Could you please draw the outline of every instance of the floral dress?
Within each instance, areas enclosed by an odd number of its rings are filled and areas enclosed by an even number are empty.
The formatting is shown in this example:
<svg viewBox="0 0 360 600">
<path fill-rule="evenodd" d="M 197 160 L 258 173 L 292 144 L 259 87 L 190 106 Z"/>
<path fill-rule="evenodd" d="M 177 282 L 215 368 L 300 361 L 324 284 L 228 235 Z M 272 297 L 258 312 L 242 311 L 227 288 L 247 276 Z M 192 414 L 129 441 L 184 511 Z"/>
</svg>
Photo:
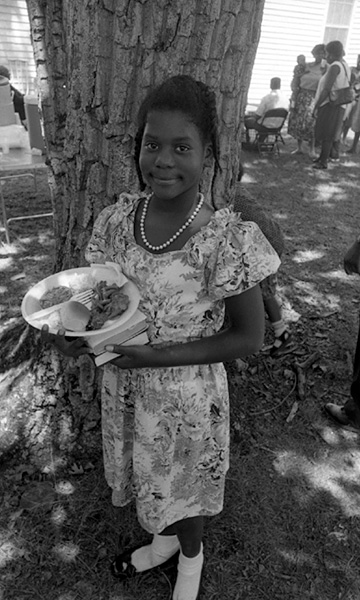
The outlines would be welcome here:
<svg viewBox="0 0 360 600">
<path fill-rule="evenodd" d="M 150 533 L 159 533 L 176 521 L 195 516 L 210 516 L 222 511 L 225 477 L 229 462 L 229 403 L 226 371 L 222 363 L 206 365 L 122 370 L 111 364 L 104 366 L 102 390 L 102 422 L 105 476 L 113 491 L 113 504 L 123 506 L 135 497 L 139 522 Z M 255 223 L 244 221 L 228 207 L 215 212 L 210 221 L 187 241 L 182 249 L 159 254 L 152 254 L 137 244 L 134 235 L 135 214 L 140 199 L 138 195 L 122 194 L 117 203 L 104 209 L 96 221 L 86 256 L 88 262 L 97 263 L 109 260 L 119 264 L 124 274 L 138 286 L 141 296 L 139 308 L 147 317 L 149 341 L 153 345 L 173 345 L 212 335 L 220 330 L 224 320 L 224 298 L 238 294 L 252 287 L 279 268 L 279 258 Z"/>
</svg>

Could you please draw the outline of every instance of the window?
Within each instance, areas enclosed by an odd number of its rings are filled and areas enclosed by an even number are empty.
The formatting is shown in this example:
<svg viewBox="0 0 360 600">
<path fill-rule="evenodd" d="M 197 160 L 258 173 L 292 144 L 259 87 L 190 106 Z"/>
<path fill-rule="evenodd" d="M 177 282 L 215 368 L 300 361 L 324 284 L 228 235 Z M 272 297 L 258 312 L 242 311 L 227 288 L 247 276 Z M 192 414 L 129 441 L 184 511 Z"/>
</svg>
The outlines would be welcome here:
<svg viewBox="0 0 360 600">
<path fill-rule="evenodd" d="M 354 0 L 330 0 L 329 5 L 326 24 L 325 28 L 324 41 L 325 44 L 331 41 L 336 40 L 340 40 L 345 47 L 349 30 L 354 2 Z"/>
</svg>

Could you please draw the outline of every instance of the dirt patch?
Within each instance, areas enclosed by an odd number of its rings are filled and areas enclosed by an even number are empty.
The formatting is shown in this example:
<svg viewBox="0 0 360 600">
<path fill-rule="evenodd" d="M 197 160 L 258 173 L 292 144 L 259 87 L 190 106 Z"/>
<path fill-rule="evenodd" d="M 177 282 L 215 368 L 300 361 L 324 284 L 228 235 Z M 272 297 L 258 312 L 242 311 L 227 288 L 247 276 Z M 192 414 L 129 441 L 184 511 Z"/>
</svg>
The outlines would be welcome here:
<svg viewBox="0 0 360 600">
<path fill-rule="evenodd" d="M 251 152 L 242 153 L 246 172 L 242 183 L 281 222 L 287 245 L 279 275 L 279 296 L 296 344 L 296 351 L 276 361 L 263 352 L 246 361 L 228 364 L 232 404 L 232 455 L 223 514 L 209 521 L 204 540 L 206 559 L 203 596 L 210 600 L 312 599 L 323 600 L 358 600 L 360 592 L 360 578 L 358 574 L 360 497 L 359 474 L 360 448 L 358 434 L 332 426 L 321 411 L 324 401 L 343 402 L 348 396 L 359 311 L 359 280 L 343 274 L 342 255 L 358 233 L 358 191 L 360 156 L 342 154 L 340 163 L 332 163 L 327 171 L 313 171 L 309 157 L 292 155 L 296 143 L 287 136 L 279 158 L 263 157 Z M 103 475 L 99 431 L 94 431 L 94 447 L 90 456 L 78 447 L 78 455 L 59 465 L 56 472 L 39 473 L 22 460 L 21 452 L 12 457 L 19 432 L 19 422 L 26 417 L 25 395 L 19 394 L 18 406 L 8 406 L 5 396 L 0 401 L 0 434 L 3 459 L 1 474 L 0 596 L 5 600 L 145 599 L 149 600 L 171 598 L 169 576 L 160 572 L 145 576 L 125 587 L 111 578 L 107 566 L 118 545 L 129 537 L 133 544 L 148 538 L 137 524 L 133 505 L 124 510 L 112 508 Z M 21 333 L 20 300 L 29 287 L 52 271 L 53 236 L 49 220 L 15 222 L 11 227 L 13 243 L 0 245 L 1 291 L 1 336 L 16 326 Z M 49 209 L 49 195 L 44 177 L 37 195 L 25 181 L 9 182 L 4 189 L 11 217 L 28 209 L 33 213 Z M 268 326 L 265 343 L 272 343 L 272 332 Z M 1 365 L 13 349 L 7 347 L 5 356 L 2 348 Z M 10 372 L 1 368 L 3 383 Z M 26 366 L 26 355 L 15 368 Z"/>
</svg>

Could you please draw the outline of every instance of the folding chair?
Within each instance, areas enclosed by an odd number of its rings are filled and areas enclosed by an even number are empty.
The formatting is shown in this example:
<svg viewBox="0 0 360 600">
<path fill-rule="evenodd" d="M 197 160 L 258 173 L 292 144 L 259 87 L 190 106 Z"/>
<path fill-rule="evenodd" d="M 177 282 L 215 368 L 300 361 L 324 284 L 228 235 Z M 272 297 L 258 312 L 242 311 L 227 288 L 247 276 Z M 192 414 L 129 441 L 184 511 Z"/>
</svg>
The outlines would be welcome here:
<svg viewBox="0 0 360 600">
<path fill-rule="evenodd" d="M 254 146 L 257 147 L 259 154 L 262 155 L 268 153 L 278 156 L 280 152 L 279 142 L 285 143 L 281 133 L 289 111 L 281 107 L 276 109 L 272 109 L 266 112 L 261 123 L 256 125 L 256 136 L 254 142 Z M 278 124 L 274 128 L 274 118 L 277 119 Z"/>
</svg>

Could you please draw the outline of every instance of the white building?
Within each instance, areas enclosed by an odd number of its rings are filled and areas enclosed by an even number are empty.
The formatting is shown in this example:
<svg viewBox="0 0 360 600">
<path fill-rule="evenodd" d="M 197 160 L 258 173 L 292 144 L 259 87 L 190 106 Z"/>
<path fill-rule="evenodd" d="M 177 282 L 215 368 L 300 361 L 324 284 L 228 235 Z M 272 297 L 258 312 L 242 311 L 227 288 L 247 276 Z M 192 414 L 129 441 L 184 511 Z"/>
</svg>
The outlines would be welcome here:
<svg viewBox="0 0 360 600">
<path fill-rule="evenodd" d="M 269 91 L 271 77 L 281 77 L 283 92 L 290 97 L 291 93 L 290 86 L 293 70 L 296 63 L 296 57 L 300 54 L 304 54 L 309 63 L 312 59 L 311 50 L 316 44 L 327 43 L 332 40 L 338 40 L 343 43 L 346 53 L 345 59 L 350 66 L 356 66 L 357 56 L 360 52 L 360 0 L 265 0 L 260 40 L 257 52 L 248 95 L 248 105 L 257 107 L 261 98 Z"/>
</svg>

